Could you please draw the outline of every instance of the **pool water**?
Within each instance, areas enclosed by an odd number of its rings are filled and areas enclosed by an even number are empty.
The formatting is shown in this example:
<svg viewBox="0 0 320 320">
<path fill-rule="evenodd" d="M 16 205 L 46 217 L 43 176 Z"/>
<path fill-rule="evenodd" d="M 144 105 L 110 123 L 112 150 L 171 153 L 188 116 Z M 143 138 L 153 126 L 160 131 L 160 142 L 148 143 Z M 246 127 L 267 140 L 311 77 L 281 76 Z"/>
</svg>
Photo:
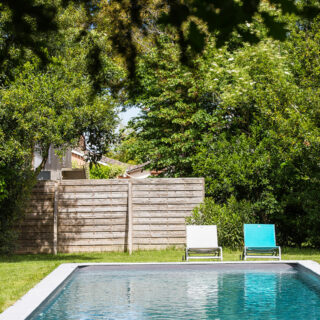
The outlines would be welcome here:
<svg viewBox="0 0 320 320">
<path fill-rule="evenodd" d="M 183 265 L 121 266 L 87 267 L 77 270 L 55 294 L 28 319 L 37 320 L 62 320 L 131 319 L 231 319 L 320 319 L 320 281 L 317 276 L 309 272 L 298 269 L 293 265 L 284 264 L 232 265 Z"/>
</svg>

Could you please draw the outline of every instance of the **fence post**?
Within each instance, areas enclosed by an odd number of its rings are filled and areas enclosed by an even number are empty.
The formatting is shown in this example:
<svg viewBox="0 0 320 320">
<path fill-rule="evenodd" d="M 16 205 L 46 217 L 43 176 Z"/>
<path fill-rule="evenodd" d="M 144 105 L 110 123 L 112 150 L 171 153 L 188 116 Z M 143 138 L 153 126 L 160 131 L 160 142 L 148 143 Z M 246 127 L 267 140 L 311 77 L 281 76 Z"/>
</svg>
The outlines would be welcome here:
<svg viewBox="0 0 320 320">
<path fill-rule="evenodd" d="M 131 179 L 128 179 L 128 251 L 131 256 L 133 249 L 133 237 L 132 233 L 133 223 L 132 201 L 132 183 Z"/>
<path fill-rule="evenodd" d="M 59 181 L 57 181 L 55 182 L 54 195 L 54 202 L 53 221 L 53 253 L 56 254 L 57 254 L 57 250 L 58 234 L 58 211 L 59 185 Z"/>
</svg>

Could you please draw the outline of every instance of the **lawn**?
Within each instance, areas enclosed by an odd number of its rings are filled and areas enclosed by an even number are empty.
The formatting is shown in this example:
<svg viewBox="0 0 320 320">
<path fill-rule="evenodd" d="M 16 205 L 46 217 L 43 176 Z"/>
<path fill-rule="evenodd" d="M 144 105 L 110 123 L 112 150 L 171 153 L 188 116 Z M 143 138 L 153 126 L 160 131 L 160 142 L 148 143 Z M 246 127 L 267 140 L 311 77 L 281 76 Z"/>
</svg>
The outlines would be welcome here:
<svg viewBox="0 0 320 320">
<path fill-rule="evenodd" d="M 169 249 L 171 250 L 153 251 L 142 251 L 134 252 L 131 256 L 126 253 L 92 253 L 70 254 L 46 255 L 48 254 L 36 255 L 22 255 L 0 256 L 0 313 L 12 304 L 54 269 L 62 263 L 77 262 L 178 262 L 182 260 L 183 252 L 182 250 Z M 282 254 L 282 260 L 313 260 L 320 263 L 320 250 L 308 249 L 304 249 L 284 248 Z M 240 255 L 240 251 L 235 251 L 224 249 L 224 261 L 234 261 L 239 260 Z"/>
</svg>

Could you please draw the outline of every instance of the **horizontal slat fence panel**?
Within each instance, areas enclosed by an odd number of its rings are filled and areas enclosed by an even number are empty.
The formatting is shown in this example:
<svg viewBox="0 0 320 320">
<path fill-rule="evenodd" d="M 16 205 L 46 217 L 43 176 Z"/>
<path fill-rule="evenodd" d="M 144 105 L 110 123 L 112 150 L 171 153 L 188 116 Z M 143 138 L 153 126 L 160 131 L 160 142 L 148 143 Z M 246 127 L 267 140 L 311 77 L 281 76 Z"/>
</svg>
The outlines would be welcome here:
<svg viewBox="0 0 320 320">
<path fill-rule="evenodd" d="M 71 181 L 62 181 L 59 190 L 58 240 L 58 252 L 77 252 L 76 248 L 79 247 L 79 251 L 95 251 L 94 248 L 98 251 L 102 251 L 102 245 L 105 251 L 110 251 L 119 250 L 119 245 L 124 252 L 126 246 L 127 220 L 128 190 L 128 182 L 121 180 L 75 180 Z"/>
<path fill-rule="evenodd" d="M 106 212 L 97 212 L 99 213 L 92 212 L 82 213 L 84 212 L 76 213 L 69 213 L 71 214 L 64 213 L 59 215 L 59 220 L 62 222 L 60 223 L 66 225 L 71 224 L 75 224 L 78 220 L 87 219 L 103 219 L 105 220 L 105 224 L 109 224 L 108 220 L 111 219 L 123 218 L 126 214 L 123 212 L 111 211 L 106 214 Z M 103 222 L 99 220 L 99 224 Z"/>
<path fill-rule="evenodd" d="M 82 213 L 90 212 L 94 213 L 105 212 L 127 212 L 127 205 L 118 205 L 114 206 L 110 205 L 104 205 L 94 206 L 86 205 L 84 206 L 77 206 L 59 206 L 59 216 L 61 212 L 62 213 L 70 213 L 77 212 L 75 213 L 84 212 Z"/>
<path fill-rule="evenodd" d="M 23 238 L 29 239 L 30 237 L 30 233 L 34 233 L 38 234 L 39 233 L 50 233 L 49 237 L 51 237 L 53 228 L 53 224 L 34 225 L 25 224 L 23 227 L 23 232 L 20 236 L 20 239 Z"/>
<path fill-rule="evenodd" d="M 91 186 L 85 185 L 68 185 L 68 187 L 62 186 L 59 187 L 59 192 L 63 194 L 73 193 L 77 193 L 100 192 L 126 192 L 127 190 L 127 183 L 125 184 L 117 185 L 119 184 L 113 185 L 109 184 L 103 185 L 89 185 Z"/>
<path fill-rule="evenodd" d="M 133 198 L 132 202 L 133 210 L 133 249 L 146 249 L 161 248 L 164 246 L 183 246 L 185 243 L 185 218 L 191 214 L 194 207 L 203 201 L 204 195 L 204 179 L 200 178 L 180 178 L 176 179 L 150 179 L 132 180 L 132 194 Z"/>
<path fill-rule="evenodd" d="M 46 232 L 28 231 L 30 232 L 24 231 L 20 237 L 20 241 L 32 241 L 41 240 L 45 240 L 50 242 L 52 237 L 52 232 Z"/>
<path fill-rule="evenodd" d="M 145 190 L 143 191 L 133 191 L 133 198 L 160 198 L 164 197 L 168 198 L 187 197 L 194 197 L 199 196 L 199 190 L 195 190 L 189 191 L 187 190 L 183 191 L 169 190 Z"/>
<path fill-rule="evenodd" d="M 35 187 L 32 194 L 30 204 L 26 210 L 25 218 L 20 227 L 21 233 L 19 240 L 18 253 L 81 252 L 120 251 L 127 250 L 130 242 L 133 249 L 163 249 L 169 246 L 185 246 L 185 218 L 191 214 L 193 208 L 203 201 L 204 195 L 204 178 L 156 178 L 154 179 L 104 180 L 70 180 L 39 182 Z M 129 224 L 129 205 L 132 216 Z M 130 227 L 133 232 L 128 232 Z M 130 189 L 130 198 L 128 195 Z"/>
<path fill-rule="evenodd" d="M 107 246 L 105 244 L 99 244 L 91 245 L 93 244 L 81 245 L 78 244 L 74 245 L 70 244 L 66 246 L 64 246 L 58 245 L 58 252 L 78 253 L 83 252 L 105 252 L 107 247 L 107 248 L 111 247 L 111 245 Z M 123 248 L 127 246 L 124 244 L 112 244 L 112 251 L 123 251 Z"/>
<path fill-rule="evenodd" d="M 19 237 L 17 245 L 17 253 L 53 253 L 53 217 L 54 203 L 53 205 L 55 186 L 55 182 L 50 181 L 48 182 L 39 182 L 33 189 L 30 201 L 27 208 L 23 222 L 17 227 L 19 231 Z"/>
<path fill-rule="evenodd" d="M 165 197 L 159 198 L 161 197 L 153 198 L 133 198 L 132 204 L 152 205 L 158 205 L 156 204 L 163 205 L 170 205 L 191 204 L 197 204 L 201 202 L 202 201 L 202 197 L 181 197 L 170 198 L 172 197 Z"/>
<path fill-rule="evenodd" d="M 156 210 L 151 211 L 143 210 L 139 210 L 141 211 L 136 211 L 135 219 L 136 218 L 160 218 L 164 216 L 163 210 L 155 211 Z M 169 218 L 185 217 L 189 215 L 190 215 L 190 210 L 182 210 L 178 211 L 174 210 L 166 210 L 166 217 Z"/>
<path fill-rule="evenodd" d="M 78 219 L 71 221 L 61 220 L 60 218 L 59 227 L 59 233 L 60 231 L 65 229 L 64 227 L 68 226 L 72 226 L 76 229 L 77 227 L 86 226 L 92 226 L 96 227 L 108 225 L 115 226 L 122 226 L 123 229 L 126 224 L 128 220 L 124 217 L 120 218 L 116 218 L 110 219 L 104 221 L 104 219 Z"/>
<path fill-rule="evenodd" d="M 114 232 L 123 230 L 123 228 L 121 224 L 118 225 L 114 224 L 109 224 L 107 225 L 86 225 L 74 226 L 66 225 L 68 226 L 63 226 L 63 225 L 59 227 L 60 232 L 107 232 L 113 231 Z"/>
<path fill-rule="evenodd" d="M 201 184 L 203 179 L 203 178 L 154 178 L 149 178 L 145 179 L 132 179 L 132 183 L 136 185 L 175 185 L 184 184 L 182 185 L 191 184 Z"/>
<path fill-rule="evenodd" d="M 163 225 L 161 224 L 141 224 L 137 225 L 134 225 L 133 228 L 134 231 L 152 231 L 163 230 Z M 168 225 L 167 223 L 166 228 L 166 230 L 171 231 L 185 231 L 185 227 L 184 224 L 172 224 Z"/>
<path fill-rule="evenodd" d="M 127 180 L 113 179 L 96 179 L 88 180 L 83 179 L 79 180 L 62 180 L 60 183 L 60 187 L 62 188 L 68 186 L 88 186 L 107 185 L 112 185 L 110 186 L 118 185 L 127 186 Z"/>
<path fill-rule="evenodd" d="M 110 192 L 112 191 L 106 192 L 100 192 L 94 191 L 96 192 L 80 192 L 76 193 L 76 192 L 65 193 L 61 193 L 59 197 L 60 200 L 67 199 L 71 199 L 72 200 L 76 198 L 77 199 L 89 199 L 87 198 L 96 199 L 107 199 L 105 198 L 114 199 L 120 198 L 122 199 L 127 197 L 127 193 L 126 191 L 122 192 Z"/>
<path fill-rule="evenodd" d="M 147 211 L 158 211 L 156 212 L 163 211 L 167 211 L 171 210 L 176 211 L 187 211 L 190 213 L 196 205 L 197 204 L 185 204 L 181 203 L 183 204 L 169 204 L 165 205 L 157 204 L 149 204 L 151 205 L 145 204 L 137 205 L 133 205 L 133 208 L 134 212 Z"/>
<path fill-rule="evenodd" d="M 136 191 L 202 191 L 203 187 L 199 184 L 179 184 L 175 185 L 161 184 L 153 184 L 149 185 L 136 185 L 135 188 Z"/>
<path fill-rule="evenodd" d="M 133 218 L 133 223 L 137 225 L 142 224 L 147 224 L 151 225 L 153 224 L 160 225 L 164 225 L 164 227 L 163 227 L 165 230 L 165 226 L 169 224 L 183 224 L 184 226 L 185 221 L 185 217 L 177 218 L 172 218 L 162 217 L 160 218 Z"/>
<path fill-rule="evenodd" d="M 84 246 L 93 246 L 97 245 L 99 246 L 103 245 L 105 246 L 105 250 L 103 251 L 107 251 L 109 246 L 117 245 L 121 245 L 125 246 L 126 239 L 123 237 L 119 237 L 121 238 L 101 238 L 103 239 L 95 238 L 87 238 L 67 239 L 63 240 L 63 242 L 60 242 L 59 246 L 61 246 L 65 248 L 65 252 L 68 252 L 68 246 L 77 246 L 75 245 Z"/>
<path fill-rule="evenodd" d="M 140 237 L 142 238 L 137 238 L 135 242 L 135 245 L 138 245 L 138 248 L 141 248 L 141 245 L 147 245 L 145 246 L 156 245 L 165 244 L 169 246 L 173 246 L 172 241 L 173 241 L 171 237 L 171 239 L 166 237 L 156 238 L 156 239 L 148 237 Z M 184 245 L 185 243 L 185 238 L 183 237 L 179 238 L 174 238 L 174 246 Z"/>
</svg>

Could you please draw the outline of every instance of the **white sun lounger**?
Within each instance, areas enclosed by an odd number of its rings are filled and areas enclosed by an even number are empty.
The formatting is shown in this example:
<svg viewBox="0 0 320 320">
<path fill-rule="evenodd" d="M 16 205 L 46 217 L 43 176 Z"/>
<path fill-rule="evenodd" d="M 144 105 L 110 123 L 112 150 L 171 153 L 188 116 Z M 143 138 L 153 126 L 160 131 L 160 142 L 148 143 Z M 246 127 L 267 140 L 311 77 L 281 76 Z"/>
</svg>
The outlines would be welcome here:
<svg viewBox="0 0 320 320">
<path fill-rule="evenodd" d="M 186 240 L 187 244 L 185 256 L 186 261 L 189 261 L 189 259 L 223 259 L 222 248 L 218 246 L 217 229 L 216 225 L 186 225 Z"/>
</svg>

